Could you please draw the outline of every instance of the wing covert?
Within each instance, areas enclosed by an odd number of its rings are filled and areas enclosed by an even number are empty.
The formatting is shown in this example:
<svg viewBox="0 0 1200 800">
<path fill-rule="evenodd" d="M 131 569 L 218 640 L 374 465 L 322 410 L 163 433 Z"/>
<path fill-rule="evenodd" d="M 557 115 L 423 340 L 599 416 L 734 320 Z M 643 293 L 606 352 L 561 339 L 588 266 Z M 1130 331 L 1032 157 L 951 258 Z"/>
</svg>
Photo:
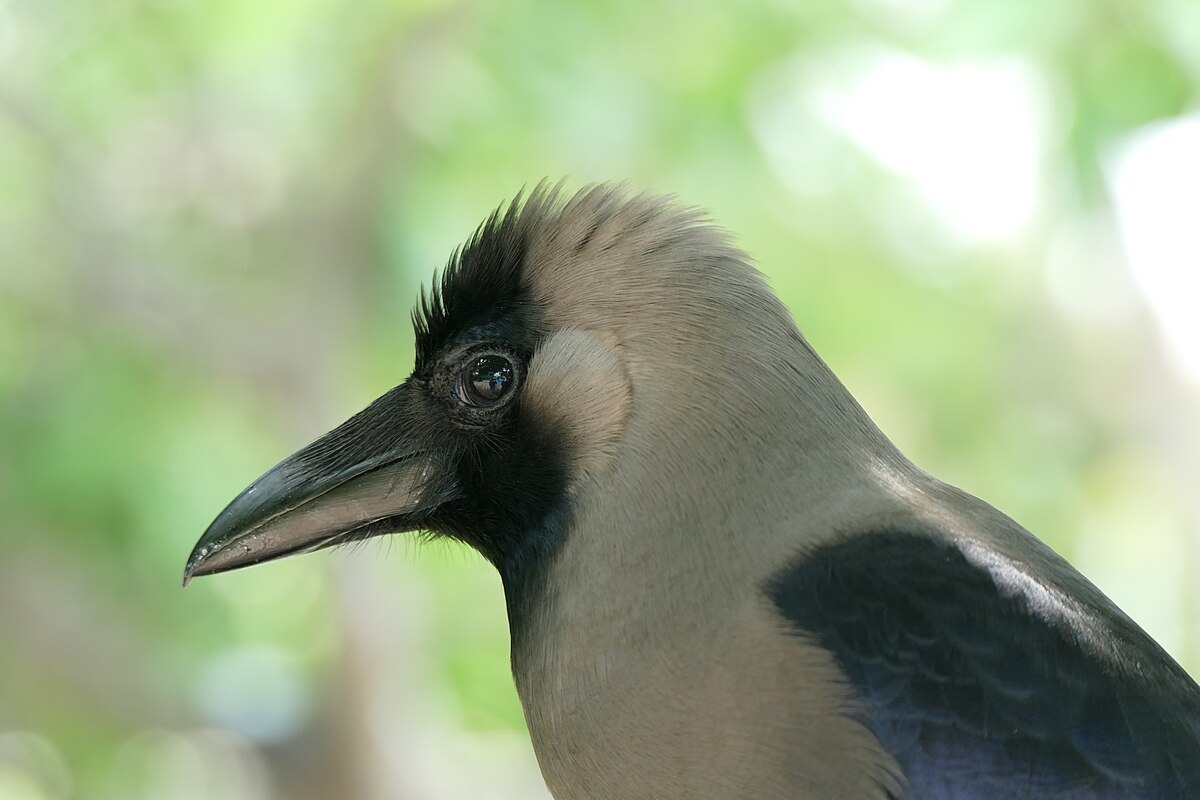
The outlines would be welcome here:
<svg viewBox="0 0 1200 800">
<path fill-rule="evenodd" d="M 1200 798 L 1200 689 L 1175 662 L 1088 583 L 1089 604 L 1077 604 L 1051 580 L 990 555 L 981 558 L 977 545 L 941 540 L 925 535 L 888 531 L 858 536 L 814 551 L 777 576 L 768 589 L 774 603 L 801 634 L 811 636 L 834 654 L 860 700 L 865 721 L 904 770 L 909 786 L 905 798 L 1044 797 L 1067 798 Z"/>
</svg>

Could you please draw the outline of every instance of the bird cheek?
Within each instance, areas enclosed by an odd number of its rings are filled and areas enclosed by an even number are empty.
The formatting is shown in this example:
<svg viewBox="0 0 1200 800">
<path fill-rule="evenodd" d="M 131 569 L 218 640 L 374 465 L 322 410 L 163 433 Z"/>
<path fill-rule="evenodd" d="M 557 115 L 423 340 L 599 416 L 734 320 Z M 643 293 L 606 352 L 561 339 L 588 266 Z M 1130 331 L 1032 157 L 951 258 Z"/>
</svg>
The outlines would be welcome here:
<svg viewBox="0 0 1200 800">
<path fill-rule="evenodd" d="M 622 361 L 620 344 L 615 338 L 577 329 L 563 329 L 548 337 L 532 358 L 523 393 L 525 406 L 530 416 L 543 429 L 561 432 L 572 485 L 604 475 L 615 460 L 624 432 L 630 405 L 630 383 Z"/>
</svg>

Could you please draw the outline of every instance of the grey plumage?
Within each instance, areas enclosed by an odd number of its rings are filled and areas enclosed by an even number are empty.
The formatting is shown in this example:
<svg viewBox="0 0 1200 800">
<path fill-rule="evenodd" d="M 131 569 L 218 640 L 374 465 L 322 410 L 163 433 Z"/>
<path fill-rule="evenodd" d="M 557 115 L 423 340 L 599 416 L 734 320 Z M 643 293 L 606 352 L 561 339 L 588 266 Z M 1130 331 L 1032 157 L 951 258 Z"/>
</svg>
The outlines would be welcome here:
<svg viewBox="0 0 1200 800">
<path fill-rule="evenodd" d="M 418 366 L 412 377 L 359 415 L 265 475 L 218 517 L 188 560 L 189 577 L 365 537 L 419 528 L 467 541 L 496 565 L 504 581 L 512 630 L 514 674 L 543 773 L 557 798 L 1179 797 L 1200 797 L 1200 689 L 1168 656 L 1084 578 L 1007 516 L 919 471 L 888 441 L 801 336 L 789 314 L 726 236 L 696 213 L 666 200 L 600 186 L 562 202 L 541 188 L 490 218 L 456 256 L 417 312 Z"/>
</svg>

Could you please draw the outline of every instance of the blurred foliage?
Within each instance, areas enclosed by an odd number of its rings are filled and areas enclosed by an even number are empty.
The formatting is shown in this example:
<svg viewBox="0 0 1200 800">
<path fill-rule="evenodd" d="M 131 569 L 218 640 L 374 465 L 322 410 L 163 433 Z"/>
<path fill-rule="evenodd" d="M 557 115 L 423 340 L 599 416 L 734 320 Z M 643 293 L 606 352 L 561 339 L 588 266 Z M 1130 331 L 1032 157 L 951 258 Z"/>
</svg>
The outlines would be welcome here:
<svg viewBox="0 0 1200 800">
<path fill-rule="evenodd" d="M 567 176 L 570 189 L 601 179 L 677 193 L 731 229 L 794 310 L 805 332 L 881 425 L 922 466 L 996 503 L 1072 559 L 1194 671 L 1200 666 L 1196 619 L 1198 424 L 1195 385 L 1174 368 L 1152 307 L 1139 296 L 1124 259 L 1109 177 L 1113 155 L 1144 127 L 1195 113 L 1200 93 L 1200 14 L 1190 0 L 1133 3 L 898 0 L 732 3 L 545 2 L 130 0 L 84 4 L 47 0 L 0 0 L 0 641 L 0 798 L 544 797 L 507 670 L 507 633 L 498 580 L 478 557 L 442 543 L 419 549 L 401 537 L 176 587 L 189 548 L 223 504 L 259 473 L 405 377 L 412 359 L 408 312 L 415 290 L 492 207 L 545 176 Z M 997 160 L 1023 136 L 1029 200 L 963 220 L 1014 220 L 999 236 L 950 223 L 1002 194 L 988 164 L 995 130 Z M 1004 102 L 1020 113 L 1003 132 L 986 115 Z"/>
</svg>

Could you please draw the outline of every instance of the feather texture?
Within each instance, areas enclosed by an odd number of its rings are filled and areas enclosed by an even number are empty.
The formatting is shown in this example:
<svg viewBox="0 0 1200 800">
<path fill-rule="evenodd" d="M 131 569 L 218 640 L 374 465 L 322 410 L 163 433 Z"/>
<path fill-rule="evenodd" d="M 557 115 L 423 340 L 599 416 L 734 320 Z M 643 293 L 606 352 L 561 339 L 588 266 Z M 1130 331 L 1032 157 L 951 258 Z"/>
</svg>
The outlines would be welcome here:
<svg viewBox="0 0 1200 800">
<path fill-rule="evenodd" d="M 856 692 L 865 719 L 902 768 L 909 784 L 904 798 L 1187 798 L 1200 796 L 1200 691 L 1160 648 L 1113 607 L 1110 615 L 1070 602 L 1052 579 L 980 552 L 975 545 L 906 532 L 888 531 L 855 536 L 815 551 L 777 577 L 769 587 L 773 601 L 798 630 L 833 652 Z"/>
</svg>

